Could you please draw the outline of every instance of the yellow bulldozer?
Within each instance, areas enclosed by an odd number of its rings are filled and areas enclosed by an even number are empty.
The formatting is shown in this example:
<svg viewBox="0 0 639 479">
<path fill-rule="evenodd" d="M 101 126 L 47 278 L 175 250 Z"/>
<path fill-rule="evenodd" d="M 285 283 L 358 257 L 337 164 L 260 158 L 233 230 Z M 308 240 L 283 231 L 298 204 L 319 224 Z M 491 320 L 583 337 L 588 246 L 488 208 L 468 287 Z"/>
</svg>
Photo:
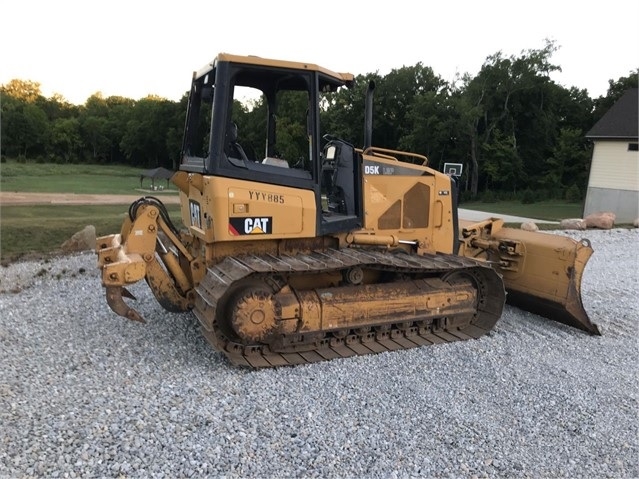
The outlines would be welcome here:
<svg viewBox="0 0 639 479">
<path fill-rule="evenodd" d="M 364 142 L 362 148 L 322 130 L 320 121 L 330 93 L 354 84 L 353 74 L 334 72 L 314 64 L 222 53 L 193 75 L 186 117 L 180 165 L 171 180 L 179 190 L 182 226 L 176 227 L 161 200 L 144 196 L 131 205 L 120 233 L 98 238 L 96 252 L 109 307 L 120 316 L 143 322 L 143 317 L 122 298 L 134 298 L 125 287 L 145 279 L 158 302 L 169 312 L 193 311 L 208 342 L 236 365 L 257 368 L 300 364 L 476 338 L 490 331 L 501 316 L 505 302 L 597 335 L 599 331 L 583 309 L 580 292 L 582 275 L 592 250 L 587 240 L 576 241 L 563 236 L 505 228 L 503 220 L 493 217 L 477 223 L 458 218 L 456 181 L 448 175 L 429 167 L 424 155 L 372 146 L 373 82 L 366 86 Z M 238 101 L 258 94 L 264 108 L 255 108 L 263 135 L 244 144 L 233 115 Z M 292 104 L 303 104 L 297 124 L 278 116 L 278 111 Z M 287 144 L 303 145 L 295 158 L 286 158 Z"/>
</svg>

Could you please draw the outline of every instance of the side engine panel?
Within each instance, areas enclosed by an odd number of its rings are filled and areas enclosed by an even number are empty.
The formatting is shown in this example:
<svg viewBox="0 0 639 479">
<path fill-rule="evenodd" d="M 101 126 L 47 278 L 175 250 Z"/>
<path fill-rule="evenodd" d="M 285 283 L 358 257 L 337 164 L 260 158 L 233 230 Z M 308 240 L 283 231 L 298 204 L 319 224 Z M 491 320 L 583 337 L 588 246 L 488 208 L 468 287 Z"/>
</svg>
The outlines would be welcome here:
<svg viewBox="0 0 639 479">
<path fill-rule="evenodd" d="M 206 243 L 221 242 L 235 240 L 277 239 L 314 237 L 316 233 L 316 216 L 315 197 L 313 191 L 228 178 L 196 175 L 191 174 L 191 178 L 198 177 L 195 181 L 190 181 L 187 191 L 181 190 L 182 219 L 193 235 L 202 239 Z"/>
<path fill-rule="evenodd" d="M 385 235 L 397 235 L 401 240 L 418 242 L 420 251 L 450 253 L 454 252 L 455 226 L 453 211 L 451 181 L 448 176 L 423 166 L 415 165 L 375 156 L 364 155 L 364 229 Z"/>
</svg>

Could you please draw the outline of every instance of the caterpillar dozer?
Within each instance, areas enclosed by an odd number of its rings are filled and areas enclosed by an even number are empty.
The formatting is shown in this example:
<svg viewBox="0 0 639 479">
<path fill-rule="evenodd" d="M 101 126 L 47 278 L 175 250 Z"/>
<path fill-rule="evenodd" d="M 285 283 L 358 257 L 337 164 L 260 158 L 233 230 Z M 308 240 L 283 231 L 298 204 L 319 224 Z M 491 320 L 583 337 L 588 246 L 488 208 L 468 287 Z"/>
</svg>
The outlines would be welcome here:
<svg viewBox="0 0 639 479">
<path fill-rule="evenodd" d="M 456 181 L 448 175 L 429 167 L 424 155 L 372 146 L 373 83 L 366 85 L 363 147 L 323 131 L 320 121 L 331 93 L 354 84 L 352 73 L 338 73 L 313 64 L 221 53 L 201 70 L 194 72 L 188 101 L 180 165 L 171 180 L 178 188 L 182 226 L 176 227 L 163 202 L 152 196 L 142 197 L 131 205 L 120 232 L 98 238 L 96 251 L 108 305 L 118 315 L 144 323 L 143 317 L 122 298 L 134 298 L 126 287 L 144 279 L 162 307 L 171 312 L 194 312 L 209 343 L 236 365 L 257 368 L 300 364 L 476 338 L 490 331 L 501 316 L 506 301 L 533 312 L 594 334 L 600 333 L 583 308 L 580 291 L 582 275 L 592 250 L 588 241 L 507 228 L 499 217 L 473 223 L 458 217 Z M 263 135 L 243 139 L 233 115 L 239 105 L 249 105 L 238 120 L 255 115 L 252 131 L 262 129 Z"/>
</svg>

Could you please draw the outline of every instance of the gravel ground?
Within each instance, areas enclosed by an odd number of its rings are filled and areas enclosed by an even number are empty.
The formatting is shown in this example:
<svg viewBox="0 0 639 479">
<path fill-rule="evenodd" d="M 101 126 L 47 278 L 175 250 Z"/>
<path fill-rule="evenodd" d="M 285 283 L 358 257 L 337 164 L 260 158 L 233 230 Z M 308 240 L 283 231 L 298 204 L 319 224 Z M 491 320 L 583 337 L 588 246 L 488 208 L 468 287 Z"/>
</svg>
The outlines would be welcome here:
<svg viewBox="0 0 639 479">
<path fill-rule="evenodd" d="M 639 292 L 638 260 L 639 230 L 618 230 L 574 233 L 591 239 L 595 252 L 586 269 L 582 287 L 584 306 L 604 334 L 600 338 L 507 306 L 494 332 L 478 340 L 340 360 L 304 366 L 254 371 L 234 368 L 205 342 L 192 315 L 164 313 L 143 282 L 131 288 L 148 323 L 143 325 L 115 317 L 105 302 L 93 253 L 85 253 L 46 261 L 17 263 L 0 269 L 0 477 L 206 477 L 287 478 L 502 477 L 639 478 L 638 352 Z"/>
</svg>

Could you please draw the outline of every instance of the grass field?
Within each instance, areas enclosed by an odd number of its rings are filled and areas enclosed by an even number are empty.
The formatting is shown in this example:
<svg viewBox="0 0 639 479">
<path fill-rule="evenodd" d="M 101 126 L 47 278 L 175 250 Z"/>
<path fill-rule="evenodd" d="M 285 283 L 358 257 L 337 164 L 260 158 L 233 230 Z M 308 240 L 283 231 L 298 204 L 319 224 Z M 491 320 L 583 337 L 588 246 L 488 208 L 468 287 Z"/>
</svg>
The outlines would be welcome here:
<svg viewBox="0 0 639 479">
<path fill-rule="evenodd" d="M 62 243 L 89 224 L 94 225 L 98 236 L 119 232 L 127 207 L 123 205 L 83 206 L 52 205 L 24 206 L 0 205 L 0 257 L 3 261 L 12 260 L 33 253 L 48 253 L 56 251 Z M 10 161 L 0 164 L 0 191 L 93 194 L 137 194 L 140 187 L 140 169 L 127 166 L 116 166 L 61 164 L 19 163 Z M 581 204 L 551 201 L 524 205 L 516 201 L 492 203 L 471 202 L 460 204 L 462 208 L 550 220 L 559 220 L 566 218 L 581 217 Z M 179 224 L 179 206 L 167 205 L 173 221 Z M 158 180 L 155 184 L 166 188 L 166 180 Z M 144 188 L 150 187 L 150 179 L 144 179 Z M 176 190 L 172 184 L 168 188 Z"/>
<path fill-rule="evenodd" d="M 58 251 L 63 242 L 88 225 L 96 226 L 96 235 L 100 236 L 119 232 L 129 207 L 125 205 L 93 205 L 89 206 L 47 205 L 32 205 L 28 206 L 0 206 L 0 258 L 4 261 L 16 260 L 22 257 Z M 166 205 L 172 219 L 176 225 L 181 225 L 179 205 Z"/>
<path fill-rule="evenodd" d="M 143 169 L 120 165 L 52 164 L 6 162 L 0 165 L 0 191 L 56 193 L 96 194 L 133 194 L 141 187 L 140 176 Z M 155 186 L 176 190 L 175 186 L 164 180 L 155 180 Z M 145 178 L 142 183 L 145 188 L 151 187 L 151 179 Z"/>
<path fill-rule="evenodd" d="M 51 253 L 59 249 L 62 243 L 89 224 L 94 225 L 98 236 L 119 232 L 128 207 L 124 205 L 71 206 L 67 205 L 36 205 L 28 206 L 0 205 L 0 258 L 3 262 L 34 254 Z M 141 169 L 122 165 L 108 165 L 20 163 L 13 161 L 0 163 L 0 191 L 55 193 L 95 194 L 121 194 L 132 195 L 139 194 Z M 179 221 L 179 206 L 169 204 L 167 207 L 174 221 Z M 166 180 L 156 180 L 155 185 L 167 189 Z M 151 185 L 151 179 L 145 178 L 142 185 L 147 190 Z M 175 186 L 170 184 L 168 189 L 176 191 Z"/>
</svg>

